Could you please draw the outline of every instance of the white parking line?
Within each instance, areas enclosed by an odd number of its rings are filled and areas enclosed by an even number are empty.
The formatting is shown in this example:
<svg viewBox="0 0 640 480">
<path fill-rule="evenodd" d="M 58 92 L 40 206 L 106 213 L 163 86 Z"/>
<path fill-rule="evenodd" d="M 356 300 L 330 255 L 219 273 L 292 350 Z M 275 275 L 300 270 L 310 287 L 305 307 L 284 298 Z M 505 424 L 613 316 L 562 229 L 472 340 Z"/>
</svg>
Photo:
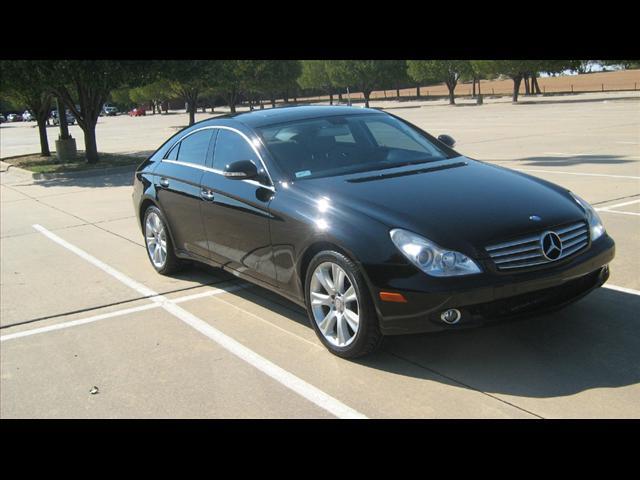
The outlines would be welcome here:
<svg viewBox="0 0 640 480">
<path fill-rule="evenodd" d="M 85 318 L 61 323 L 44 327 L 32 329 L 0 336 L 0 342 L 39 334 L 91 323 L 101 320 L 129 314 L 147 310 L 160 307 L 160 304 L 152 303 L 136 307 L 129 308 L 92 316 Z"/>
<path fill-rule="evenodd" d="M 619 214 L 636 216 L 640 216 L 640 213 L 634 212 L 621 211 L 604 209 L 605 210 L 599 210 L 600 213 L 608 213 Z"/>
<path fill-rule="evenodd" d="M 606 284 L 602 287 L 626 293 L 640 296 L 640 291 L 628 288 L 609 284 Z"/>
<path fill-rule="evenodd" d="M 130 314 L 138 312 L 161 307 L 159 303 L 154 303 L 128 308 L 71 321 L 58 323 L 58 324 L 37 328 L 0 336 L 0 342 L 59 330 L 87 324 L 102 320 Z M 204 292 L 172 299 L 174 303 L 181 303 L 193 300 L 231 292 L 250 287 L 250 283 L 245 285 L 234 285 L 224 289 L 217 288 Z"/>
<path fill-rule="evenodd" d="M 525 171 L 547 173 L 564 174 L 568 175 L 587 176 L 599 177 L 618 178 L 631 179 L 640 180 L 640 176 L 613 175 L 605 174 L 574 172 L 560 171 L 556 170 L 536 169 L 518 168 L 515 170 Z"/>
<path fill-rule="evenodd" d="M 616 208 L 622 207 L 638 203 L 640 203 L 640 199 L 631 201 L 617 204 L 604 207 L 596 208 L 596 211 L 606 213 L 610 213 L 628 215 L 640 216 L 640 213 L 624 211 L 614 210 Z"/>
<path fill-rule="evenodd" d="M 215 328 L 206 322 L 177 305 L 177 304 L 94 257 L 83 250 L 73 245 L 39 225 L 33 225 L 34 228 L 54 242 L 69 250 L 143 295 L 148 296 L 165 310 L 214 341 L 225 349 L 269 376 L 281 384 L 325 410 L 340 418 L 367 418 L 367 417 L 319 389 L 273 363 Z"/>
<path fill-rule="evenodd" d="M 608 206 L 604 207 L 596 208 L 596 211 L 604 211 L 614 209 L 620 207 L 626 206 L 638 203 L 640 203 L 640 199 L 636 199 L 636 200 L 626 202 Z"/>
</svg>

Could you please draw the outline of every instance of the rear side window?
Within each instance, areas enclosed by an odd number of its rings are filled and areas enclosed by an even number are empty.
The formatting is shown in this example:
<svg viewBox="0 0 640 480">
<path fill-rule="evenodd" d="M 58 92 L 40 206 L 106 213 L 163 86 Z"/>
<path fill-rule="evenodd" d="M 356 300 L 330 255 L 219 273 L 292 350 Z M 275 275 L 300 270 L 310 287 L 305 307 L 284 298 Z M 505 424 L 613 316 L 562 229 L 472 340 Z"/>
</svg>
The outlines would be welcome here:
<svg viewBox="0 0 640 480">
<path fill-rule="evenodd" d="M 259 169 L 260 162 L 252 148 L 245 139 L 235 132 L 224 129 L 220 129 L 218 135 L 215 145 L 213 168 L 220 170 L 224 170 L 226 166 L 234 162 L 242 160 L 251 160 Z"/>
<path fill-rule="evenodd" d="M 206 166 L 207 160 L 207 155 L 213 129 L 206 129 L 190 135 L 180 142 L 179 149 L 177 153 L 177 160 L 181 162 L 190 163 L 203 166 Z M 169 154 L 170 157 L 174 152 L 175 148 Z"/>
<path fill-rule="evenodd" d="M 178 144 L 174 146 L 166 156 L 165 159 L 170 160 L 177 160 L 177 158 L 179 151 L 180 147 L 180 143 L 178 143 Z"/>
</svg>

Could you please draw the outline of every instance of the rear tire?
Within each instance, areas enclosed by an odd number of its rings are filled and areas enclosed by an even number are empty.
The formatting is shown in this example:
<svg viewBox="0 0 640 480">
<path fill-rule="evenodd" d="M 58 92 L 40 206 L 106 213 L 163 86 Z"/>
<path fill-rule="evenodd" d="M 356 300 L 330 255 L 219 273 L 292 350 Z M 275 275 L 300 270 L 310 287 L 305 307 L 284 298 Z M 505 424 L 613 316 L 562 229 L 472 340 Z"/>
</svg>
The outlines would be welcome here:
<svg viewBox="0 0 640 480">
<path fill-rule="evenodd" d="M 145 212 L 143 220 L 143 226 L 146 248 L 149 259 L 152 265 L 157 272 L 164 275 L 168 275 L 177 272 L 183 267 L 183 263 L 175 254 L 174 249 L 165 218 L 160 209 L 154 206 L 149 206 Z"/>
<path fill-rule="evenodd" d="M 375 351 L 382 342 L 383 336 L 380 331 L 375 307 L 365 280 L 357 265 L 350 259 L 337 251 L 322 251 L 314 256 L 307 269 L 305 281 L 305 301 L 310 322 L 320 340 L 330 352 L 343 358 L 357 358 Z"/>
</svg>

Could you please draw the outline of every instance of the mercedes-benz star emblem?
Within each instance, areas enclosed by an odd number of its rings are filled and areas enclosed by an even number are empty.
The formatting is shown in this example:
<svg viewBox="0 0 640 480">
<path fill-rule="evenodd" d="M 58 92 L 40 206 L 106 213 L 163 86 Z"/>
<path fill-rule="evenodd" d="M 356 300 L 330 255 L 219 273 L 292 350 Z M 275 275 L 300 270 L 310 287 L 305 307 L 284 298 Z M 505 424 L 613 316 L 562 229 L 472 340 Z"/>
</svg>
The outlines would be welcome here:
<svg viewBox="0 0 640 480">
<path fill-rule="evenodd" d="M 545 232 L 540 239 L 540 244 L 543 255 L 550 261 L 557 260 L 561 256 L 562 252 L 562 242 L 559 236 L 554 232 Z"/>
</svg>

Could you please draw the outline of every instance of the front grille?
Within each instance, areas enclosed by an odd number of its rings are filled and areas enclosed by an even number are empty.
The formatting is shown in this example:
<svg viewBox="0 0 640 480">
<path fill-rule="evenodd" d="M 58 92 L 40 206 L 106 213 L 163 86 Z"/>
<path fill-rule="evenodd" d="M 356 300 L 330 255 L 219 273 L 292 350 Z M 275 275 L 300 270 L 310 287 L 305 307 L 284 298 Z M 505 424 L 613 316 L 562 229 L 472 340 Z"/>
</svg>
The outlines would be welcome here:
<svg viewBox="0 0 640 480">
<path fill-rule="evenodd" d="M 499 270 L 508 270 L 533 267 L 552 263 L 570 256 L 587 247 L 589 240 L 589 230 L 586 222 L 580 222 L 571 224 L 555 230 L 550 230 L 560 237 L 562 244 L 562 251 L 559 257 L 554 260 L 547 259 L 542 252 L 541 243 L 541 236 L 547 231 L 508 242 L 491 245 L 485 248 L 498 269 Z"/>
</svg>

